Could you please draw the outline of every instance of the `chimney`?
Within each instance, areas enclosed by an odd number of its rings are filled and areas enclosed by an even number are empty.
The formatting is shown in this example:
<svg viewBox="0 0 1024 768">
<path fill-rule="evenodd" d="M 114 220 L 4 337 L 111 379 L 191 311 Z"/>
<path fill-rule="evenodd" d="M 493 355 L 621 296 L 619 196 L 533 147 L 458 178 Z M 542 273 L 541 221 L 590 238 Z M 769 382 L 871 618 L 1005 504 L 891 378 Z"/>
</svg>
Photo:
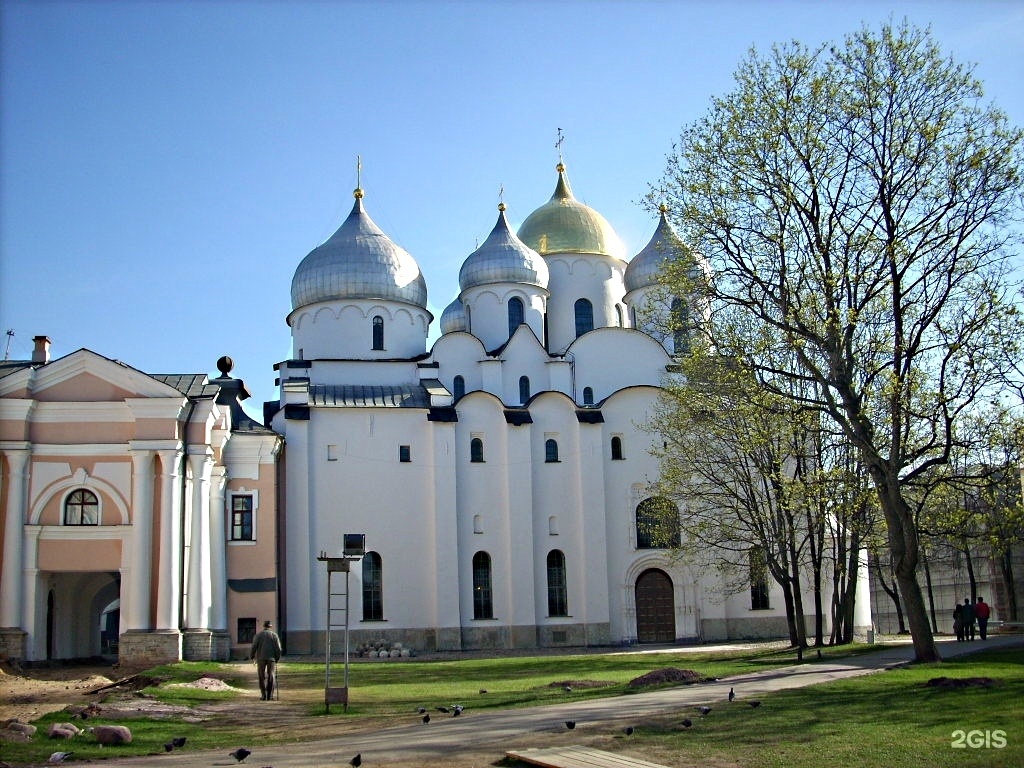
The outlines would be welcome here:
<svg viewBox="0 0 1024 768">
<path fill-rule="evenodd" d="M 34 347 L 32 358 L 32 363 L 47 364 L 50 360 L 50 348 L 51 340 L 46 336 L 41 335 L 33 337 Z"/>
</svg>

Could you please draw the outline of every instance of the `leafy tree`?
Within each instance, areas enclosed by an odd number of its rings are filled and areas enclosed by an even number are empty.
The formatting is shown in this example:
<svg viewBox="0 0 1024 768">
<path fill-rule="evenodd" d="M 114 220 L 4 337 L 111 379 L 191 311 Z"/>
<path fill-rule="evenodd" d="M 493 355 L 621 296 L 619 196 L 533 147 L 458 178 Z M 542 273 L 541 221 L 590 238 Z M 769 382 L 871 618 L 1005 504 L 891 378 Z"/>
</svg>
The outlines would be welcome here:
<svg viewBox="0 0 1024 768">
<path fill-rule="evenodd" d="M 811 49 L 797 42 L 774 47 L 766 56 L 753 50 L 737 69 L 735 90 L 713 101 L 708 114 L 683 130 L 653 200 L 667 203 L 683 240 L 710 261 L 715 273 L 709 305 L 708 342 L 723 357 L 743 361 L 765 392 L 817 410 L 834 423 L 857 450 L 873 486 L 887 530 L 887 546 L 918 660 L 939 659 L 917 577 L 920 549 L 914 508 L 903 495 L 906 483 L 950 461 L 958 423 L 1006 374 L 1006 364 L 1020 359 L 1021 325 L 1012 292 L 1009 261 L 1015 246 L 1013 224 L 1020 219 L 1022 135 L 995 106 L 986 104 L 972 69 L 946 58 L 927 32 L 904 23 L 850 34 L 843 45 Z"/>
</svg>

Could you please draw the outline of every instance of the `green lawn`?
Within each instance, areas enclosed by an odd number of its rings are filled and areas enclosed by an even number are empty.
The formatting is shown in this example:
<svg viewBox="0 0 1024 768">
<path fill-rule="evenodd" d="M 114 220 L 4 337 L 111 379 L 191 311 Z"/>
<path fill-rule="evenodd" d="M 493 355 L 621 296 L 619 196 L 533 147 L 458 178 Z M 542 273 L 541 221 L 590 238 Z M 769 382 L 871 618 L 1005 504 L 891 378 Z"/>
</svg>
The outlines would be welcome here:
<svg viewBox="0 0 1024 768">
<path fill-rule="evenodd" d="M 681 727 L 682 714 L 639 723 L 632 737 L 622 736 L 603 748 L 626 748 L 655 762 L 752 768 L 902 767 L 1024 766 L 1024 649 L 986 652 L 933 665 L 919 665 L 762 697 L 762 706 L 754 709 L 737 702 L 719 705 L 706 719 L 692 714 L 692 728 Z M 436 661 L 354 662 L 350 668 L 350 705 L 346 714 L 336 705 L 327 715 L 323 704 L 324 664 L 285 662 L 279 671 L 289 699 L 304 702 L 310 717 L 328 719 L 346 730 L 407 722 L 415 707 L 461 702 L 475 710 L 528 706 L 597 697 L 630 696 L 629 680 L 658 668 L 679 666 L 716 679 L 794 663 L 792 650 L 724 653 L 591 654 Z M 175 734 L 188 737 L 191 748 L 218 748 L 238 743 L 269 743 L 273 736 L 211 722 L 199 724 L 172 720 Z M 251 689 L 250 671 L 241 664 L 181 663 L 152 669 L 145 673 L 172 682 L 190 682 L 206 672 Z M 118 756 L 161 752 L 169 730 L 169 720 L 131 720 L 134 744 L 117 748 Z M 61 744 L 39 736 L 30 744 L 2 744 L 0 758 L 14 765 L 43 762 Z M 190 706 L 236 695 L 159 684 L 143 691 L 163 701 Z M 940 689 L 924 685 L 937 676 L 994 678 L 997 684 L 986 688 Z M 97 760 L 112 755 L 83 739 L 74 741 L 75 760 Z M 825 659 L 878 649 L 876 645 L 824 649 Z M 55 714 L 37 720 L 41 732 L 67 715 Z M 332 686 L 341 684 L 342 665 L 332 665 Z M 568 692 L 558 683 L 575 682 Z"/>
</svg>

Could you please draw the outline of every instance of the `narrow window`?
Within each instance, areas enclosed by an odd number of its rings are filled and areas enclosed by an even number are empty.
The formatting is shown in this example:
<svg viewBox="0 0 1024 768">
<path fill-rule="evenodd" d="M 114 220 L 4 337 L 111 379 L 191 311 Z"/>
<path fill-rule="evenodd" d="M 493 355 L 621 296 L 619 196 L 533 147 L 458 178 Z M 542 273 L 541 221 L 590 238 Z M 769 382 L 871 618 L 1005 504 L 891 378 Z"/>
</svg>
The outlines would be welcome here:
<svg viewBox="0 0 1024 768">
<path fill-rule="evenodd" d="M 400 445 L 399 450 L 399 461 L 402 463 L 407 463 L 411 462 L 411 446 L 407 445 Z"/>
<path fill-rule="evenodd" d="M 253 496 L 240 494 L 231 496 L 231 528 L 230 537 L 232 541 L 254 541 L 254 521 Z"/>
<path fill-rule="evenodd" d="M 623 460 L 622 439 L 618 436 L 613 436 L 611 439 L 611 456 L 612 460 Z"/>
<path fill-rule="evenodd" d="M 338 459 L 337 445 L 333 444 L 327 444 L 327 461 L 337 461 Z"/>
<path fill-rule="evenodd" d="M 690 330 L 689 309 L 687 303 L 677 298 L 673 298 L 671 305 L 671 313 L 673 333 L 673 351 L 677 354 L 688 354 L 690 350 Z"/>
<path fill-rule="evenodd" d="M 546 463 L 556 463 L 559 461 L 557 440 L 548 438 L 545 442 L 545 459 Z"/>
<path fill-rule="evenodd" d="M 473 463 L 480 463 L 484 462 L 484 451 L 482 438 L 475 437 L 471 439 L 470 450 L 470 461 Z"/>
<path fill-rule="evenodd" d="M 508 333 L 510 338 L 515 331 L 524 321 L 524 305 L 521 299 L 517 297 L 514 297 L 508 301 Z"/>
<path fill-rule="evenodd" d="M 237 619 L 237 644 L 251 644 L 255 637 L 256 633 L 257 619 L 254 617 L 245 617 Z"/>
<path fill-rule="evenodd" d="M 472 561 L 473 581 L 473 597 L 474 619 L 493 619 L 493 608 L 491 574 L 491 561 L 489 555 L 482 551 L 475 554 Z"/>
<path fill-rule="evenodd" d="M 556 549 L 548 553 L 547 560 L 548 616 L 568 616 L 567 603 L 566 572 L 564 553 Z"/>
<path fill-rule="evenodd" d="M 521 376 L 519 380 L 519 395 L 521 404 L 526 404 L 530 397 L 530 384 L 528 376 Z"/>
<path fill-rule="evenodd" d="M 460 375 L 456 375 L 453 380 L 453 396 L 455 400 L 461 399 L 465 394 L 465 382 L 464 377 Z"/>
<path fill-rule="evenodd" d="M 594 329 L 594 324 L 593 307 L 590 301 L 586 299 L 578 299 L 574 306 L 575 314 L 576 338 Z"/>
<path fill-rule="evenodd" d="M 383 318 L 379 315 L 373 317 L 372 324 L 372 350 L 384 350 L 384 329 Z"/>
<path fill-rule="evenodd" d="M 615 308 L 616 312 L 617 322 L 618 327 L 624 327 L 624 318 L 623 313 L 622 306 L 617 304 Z"/>
<path fill-rule="evenodd" d="M 98 525 L 99 519 L 99 508 L 97 495 L 88 490 L 80 489 L 74 491 L 66 498 L 64 508 L 64 525 Z"/>
<path fill-rule="evenodd" d="M 593 389 L 589 386 L 583 388 L 583 405 L 593 405 L 594 403 Z"/>
<path fill-rule="evenodd" d="M 766 560 L 764 550 L 760 547 L 753 547 L 749 552 L 749 558 L 751 601 L 751 610 L 765 610 L 770 608 Z"/>
<path fill-rule="evenodd" d="M 680 547 L 680 523 L 678 509 L 672 501 L 664 497 L 653 497 L 643 500 L 638 506 L 636 512 L 636 548 L 641 549 L 653 549 L 676 548 Z"/>
<path fill-rule="evenodd" d="M 383 621 L 382 594 L 382 560 L 378 552 L 366 552 L 362 560 L 362 593 L 363 621 Z"/>
</svg>

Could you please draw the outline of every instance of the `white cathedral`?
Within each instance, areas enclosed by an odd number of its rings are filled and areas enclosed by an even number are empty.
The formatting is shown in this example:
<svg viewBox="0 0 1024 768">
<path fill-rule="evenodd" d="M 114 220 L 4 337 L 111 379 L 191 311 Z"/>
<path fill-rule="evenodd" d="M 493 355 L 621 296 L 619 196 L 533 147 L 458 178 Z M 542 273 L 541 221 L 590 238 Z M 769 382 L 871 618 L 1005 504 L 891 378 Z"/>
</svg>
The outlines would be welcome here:
<svg viewBox="0 0 1024 768">
<path fill-rule="evenodd" d="M 4 559 L 0 582 L 0 653 L 30 659 L 87 655 L 115 647 L 125 659 L 224 658 L 244 654 L 258 621 L 274 620 L 290 654 L 323 653 L 329 619 L 328 568 L 348 533 L 364 537 L 365 549 L 345 578 L 352 643 L 380 640 L 426 651 L 602 646 L 788 637 L 784 606 L 773 585 L 756 581 L 740 593 L 726 588 L 723 575 L 691 566 L 652 532 L 665 501 L 650 495 L 660 467 L 649 449 L 659 437 L 643 428 L 672 367 L 675 337 L 655 334 L 659 268 L 680 247 L 663 211 L 650 242 L 630 259 L 609 221 L 574 197 L 561 163 L 553 196 L 512 232 L 501 205 L 493 231 L 460 267 L 460 294 L 440 316 L 440 336 L 428 351 L 427 285 L 415 259 L 372 222 L 357 188 L 352 211 L 334 235 L 299 262 L 291 284 L 292 358 L 277 364 L 279 400 L 264 405 L 264 425 L 251 420 L 238 404 L 246 392 L 224 361 L 220 377 L 148 375 L 86 350 L 50 362 L 44 337 L 35 359 L 0 368 L 0 436 Z M 865 568 L 856 624 L 871 625 Z"/>
</svg>

